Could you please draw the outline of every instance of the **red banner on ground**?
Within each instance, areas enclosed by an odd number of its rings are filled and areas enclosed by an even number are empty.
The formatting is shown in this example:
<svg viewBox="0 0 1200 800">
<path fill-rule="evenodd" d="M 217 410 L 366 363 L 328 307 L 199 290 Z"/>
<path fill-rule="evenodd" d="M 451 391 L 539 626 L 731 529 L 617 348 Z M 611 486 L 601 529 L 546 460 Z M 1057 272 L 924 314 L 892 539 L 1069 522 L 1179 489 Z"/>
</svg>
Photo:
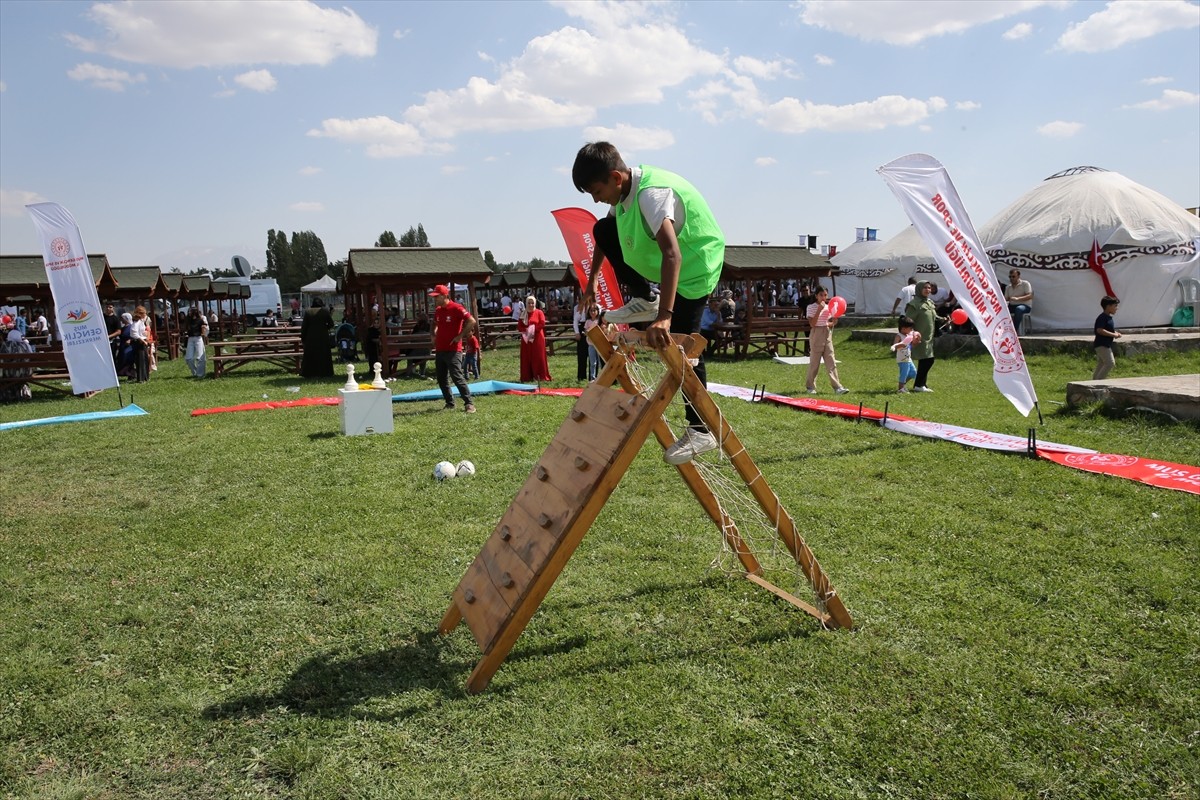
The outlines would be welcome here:
<svg viewBox="0 0 1200 800">
<path fill-rule="evenodd" d="M 260 401 L 227 407 L 219 407 L 193 410 L 190 416 L 196 416 L 212 414 L 244 411 L 289 408 L 319 405 L 338 405 L 342 400 L 338 397 L 312 397 L 281 401 Z"/>
<path fill-rule="evenodd" d="M 563 208 L 551 212 L 559 227 L 575 269 L 581 288 L 585 290 L 592 270 L 592 257 L 595 247 L 593 228 L 597 220 L 591 212 L 581 208 Z M 597 283 L 597 304 L 603 310 L 612 310 L 621 307 L 624 303 L 613 269 L 606 259 L 600 265 L 601 270 Z"/>
<path fill-rule="evenodd" d="M 1044 451 L 1039 448 L 1037 453 L 1040 457 L 1072 468 L 1119 477 L 1158 487 L 1177 490 L 1200 495 L 1200 468 L 1158 460 L 1121 455 L 1098 453 L 1068 453 Z"/>
</svg>

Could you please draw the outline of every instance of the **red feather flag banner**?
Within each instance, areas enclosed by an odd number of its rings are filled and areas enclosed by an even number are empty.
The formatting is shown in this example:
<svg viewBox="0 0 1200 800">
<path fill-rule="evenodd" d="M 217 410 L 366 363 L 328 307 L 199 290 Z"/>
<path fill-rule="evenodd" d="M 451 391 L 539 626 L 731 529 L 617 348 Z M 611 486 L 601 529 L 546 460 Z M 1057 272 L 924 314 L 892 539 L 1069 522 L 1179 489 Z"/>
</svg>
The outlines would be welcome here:
<svg viewBox="0 0 1200 800">
<path fill-rule="evenodd" d="M 1099 274 L 1102 280 L 1106 295 L 1113 297 L 1117 296 L 1114 291 L 1109 280 L 1107 273 L 1103 265 L 1103 260 L 1101 254 L 1101 248 L 1098 241 L 1094 239 L 1093 246 L 1088 257 L 1088 263 L 1089 269 Z"/>
<path fill-rule="evenodd" d="M 597 220 L 590 211 L 580 208 L 563 208 L 551 212 L 562 234 L 582 289 L 586 289 L 593 267 L 592 258 L 595 247 L 593 228 Z M 603 310 L 613 310 L 625 304 L 612 267 L 606 259 L 601 262 L 596 294 L 598 306 Z"/>
</svg>

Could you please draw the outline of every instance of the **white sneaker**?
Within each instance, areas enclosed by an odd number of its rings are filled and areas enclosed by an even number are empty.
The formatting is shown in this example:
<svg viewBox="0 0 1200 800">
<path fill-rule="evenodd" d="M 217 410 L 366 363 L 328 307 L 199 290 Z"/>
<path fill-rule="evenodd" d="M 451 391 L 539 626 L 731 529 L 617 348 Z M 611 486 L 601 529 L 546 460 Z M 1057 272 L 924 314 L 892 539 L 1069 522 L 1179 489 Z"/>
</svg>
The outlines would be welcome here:
<svg viewBox="0 0 1200 800">
<path fill-rule="evenodd" d="M 664 452 L 664 459 L 668 464 L 679 465 L 690 462 L 698 455 L 716 449 L 718 445 L 716 438 L 711 432 L 688 428 L 679 439 Z"/>
<path fill-rule="evenodd" d="M 920 387 L 913 387 L 912 392 L 928 393 L 932 393 L 933 391 L 932 389 L 926 386 Z"/>
<path fill-rule="evenodd" d="M 808 394 L 813 395 L 818 394 L 818 391 L 814 388 L 812 389 L 808 389 L 806 390 Z"/>
<path fill-rule="evenodd" d="M 620 308 L 606 312 L 604 321 L 615 324 L 630 324 L 648 322 L 652 322 L 657 318 L 659 311 L 659 300 L 656 296 L 652 301 L 641 298 L 634 298 Z"/>
<path fill-rule="evenodd" d="M 840 395 L 847 394 L 850 390 L 845 387 L 841 387 L 835 390 L 835 394 Z"/>
</svg>

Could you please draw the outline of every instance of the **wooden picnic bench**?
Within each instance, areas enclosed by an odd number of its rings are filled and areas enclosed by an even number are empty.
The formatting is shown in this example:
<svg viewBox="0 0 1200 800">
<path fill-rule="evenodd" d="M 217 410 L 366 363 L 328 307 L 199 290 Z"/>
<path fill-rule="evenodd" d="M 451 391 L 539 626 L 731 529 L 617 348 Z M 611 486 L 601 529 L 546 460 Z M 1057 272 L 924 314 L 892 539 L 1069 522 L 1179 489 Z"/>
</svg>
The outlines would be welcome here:
<svg viewBox="0 0 1200 800">
<path fill-rule="evenodd" d="M 400 361 L 408 361 L 410 369 L 413 361 L 422 362 L 434 360 L 432 332 L 422 332 L 393 335 L 389 335 L 388 339 L 387 368 L 385 372 L 390 375 L 395 374 Z"/>
<path fill-rule="evenodd" d="M 773 357 L 782 353 L 790 356 L 807 355 L 809 347 L 809 325 L 807 319 L 802 317 L 755 317 L 744 323 L 718 325 L 717 330 L 720 336 L 715 347 L 716 352 L 727 353 L 731 351 L 734 359 L 742 359 L 758 353 L 766 353 Z"/>
<path fill-rule="evenodd" d="M 59 348 L 28 353 L 0 353 L 0 386 L 8 386 L 24 384 L 37 385 L 69 395 L 74 394 L 70 385 L 63 386 L 61 382 L 70 380 L 63 350 Z"/>
<path fill-rule="evenodd" d="M 559 350 L 566 348 L 573 352 L 577 342 L 573 327 L 573 322 L 548 324 L 545 330 L 545 337 L 548 351 L 551 356 Z"/>
<path fill-rule="evenodd" d="M 519 334 L 515 320 L 510 317 L 490 317 L 478 319 L 478 333 L 482 350 L 493 350 L 503 339 L 519 339 Z"/>
<path fill-rule="evenodd" d="M 263 362 L 275 365 L 296 373 L 300 370 L 302 355 L 302 341 L 300 337 L 280 337 L 263 339 L 215 341 L 211 342 L 214 354 L 208 359 L 214 366 L 213 378 L 217 378 L 248 363 Z"/>
</svg>

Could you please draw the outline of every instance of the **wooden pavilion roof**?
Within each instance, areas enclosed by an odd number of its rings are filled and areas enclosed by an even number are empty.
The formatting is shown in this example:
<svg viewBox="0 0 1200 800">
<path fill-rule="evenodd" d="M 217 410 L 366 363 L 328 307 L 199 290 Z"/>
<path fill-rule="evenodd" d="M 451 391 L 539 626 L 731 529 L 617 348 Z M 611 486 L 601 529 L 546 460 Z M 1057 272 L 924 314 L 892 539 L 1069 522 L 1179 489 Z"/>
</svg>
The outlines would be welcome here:
<svg viewBox="0 0 1200 800">
<path fill-rule="evenodd" d="M 48 302 L 51 297 L 51 292 L 45 268 L 43 256 L 39 255 L 8 255 L 0 256 L 0 296 L 7 298 L 22 296 L 27 296 L 38 302 Z M 99 297 L 113 297 L 117 292 L 118 284 L 105 254 L 89 254 L 88 259 Z"/>
<path fill-rule="evenodd" d="M 423 247 L 403 248 L 363 248 L 350 250 L 343 286 L 345 291 L 371 291 L 378 285 L 386 291 L 420 289 L 427 288 L 437 284 L 466 283 L 487 278 L 491 273 L 478 248 L 464 247 L 429 248 Z"/>
<path fill-rule="evenodd" d="M 837 267 L 831 264 L 828 257 L 813 253 L 806 248 L 797 246 L 726 245 L 722 280 L 761 279 L 795 279 L 811 277 L 825 277 L 837 273 Z"/>
<path fill-rule="evenodd" d="M 118 286 L 115 297 L 133 299 L 147 298 L 162 299 L 169 299 L 171 294 L 170 288 L 163 278 L 163 274 L 158 266 L 112 267 Z"/>
</svg>

